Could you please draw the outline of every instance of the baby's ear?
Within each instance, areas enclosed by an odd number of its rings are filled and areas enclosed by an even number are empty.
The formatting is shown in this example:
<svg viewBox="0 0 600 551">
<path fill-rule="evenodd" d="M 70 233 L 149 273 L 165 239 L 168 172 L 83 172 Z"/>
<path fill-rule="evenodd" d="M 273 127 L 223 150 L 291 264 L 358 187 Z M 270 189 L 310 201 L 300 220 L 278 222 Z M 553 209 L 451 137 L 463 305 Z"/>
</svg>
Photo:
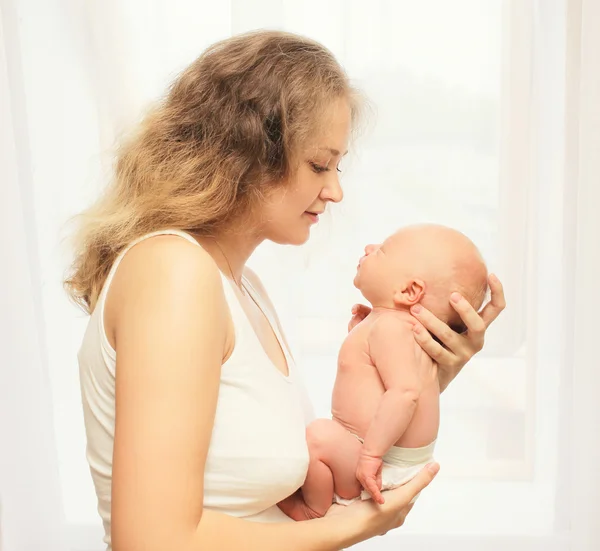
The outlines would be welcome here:
<svg viewBox="0 0 600 551">
<path fill-rule="evenodd" d="M 425 293 L 425 282 L 419 279 L 408 280 L 406 284 L 396 290 L 394 294 L 394 302 L 398 305 L 409 306 L 409 307 L 421 301 Z"/>
</svg>

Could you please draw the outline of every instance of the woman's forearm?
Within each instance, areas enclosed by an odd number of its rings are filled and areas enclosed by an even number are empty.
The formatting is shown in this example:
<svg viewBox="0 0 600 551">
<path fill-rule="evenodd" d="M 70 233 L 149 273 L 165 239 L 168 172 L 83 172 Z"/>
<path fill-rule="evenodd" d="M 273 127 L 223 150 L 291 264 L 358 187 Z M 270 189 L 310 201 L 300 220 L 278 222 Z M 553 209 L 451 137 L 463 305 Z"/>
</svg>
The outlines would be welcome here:
<svg viewBox="0 0 600 551">
<path fill-rule="evenodd" d="M 280 551 L 284 549 L 288 551 L 338 551 L 363 540 L 361 536 L 363 528 L 355 522 L 349 522 L 340 514 L 313 520 L 298 522 L 265 523 L 248 521 L 205 509 L 190 547 L 184 551 L 198 551 L 208 549 L 218 549 L 222 551 Z"/>
</svg>

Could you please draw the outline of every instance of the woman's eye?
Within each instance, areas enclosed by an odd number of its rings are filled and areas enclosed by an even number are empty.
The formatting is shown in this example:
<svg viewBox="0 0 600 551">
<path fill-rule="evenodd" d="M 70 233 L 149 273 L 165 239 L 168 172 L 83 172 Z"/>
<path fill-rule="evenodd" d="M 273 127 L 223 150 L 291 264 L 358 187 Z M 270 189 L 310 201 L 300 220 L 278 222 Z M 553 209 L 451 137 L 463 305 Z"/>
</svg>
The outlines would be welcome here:
<svg viewBox="0 0 600 551">
<path fill-rule="evenodd" d="M 326 172 L 330 170 L 328 167 L 325 167 L 312 162 L 309 163 L 314 172 L 319 174 L 320 173 Z"/>
</svg>

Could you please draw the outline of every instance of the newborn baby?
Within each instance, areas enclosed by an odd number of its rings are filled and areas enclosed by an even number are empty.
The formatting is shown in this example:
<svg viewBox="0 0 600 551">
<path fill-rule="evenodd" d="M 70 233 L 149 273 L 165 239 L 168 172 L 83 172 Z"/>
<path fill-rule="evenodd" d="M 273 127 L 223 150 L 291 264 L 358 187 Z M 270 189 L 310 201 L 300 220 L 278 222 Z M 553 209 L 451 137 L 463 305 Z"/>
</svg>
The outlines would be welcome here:
<svg viewBox="0 0 600 551">
<path fill-rule="evenodd" d="M 409 227 L 396 232 L 381 244 L 368 246 L 359 262 L 354 284 L 372 306 L 372 311 L 364 320 L 352 327 L 339 352 L 337 374 L 332 397 L 332 419 L 317 419 L 306 428 L 311 462 L 302 490 L 280 503 L 280 508 L 295 521 L 323 517 L 333 502 L 346 504 L 360 497 L 384 503 L 381 491 L 398 487 L 412 479 L 432 458 L 439 425 L 439 388 L 436 363 L 418 346 L 413 336 L 414 319 L 408 310 L 419 302 L 457 332 L 464 330 L 461 319 L 449 303 L 450 294 L 457 291 L 478 311 L 487 291 L 487 270 L 479 251 L 468 238 L 459 232 L 442 226 L 426 225 Z"/>
</svg>

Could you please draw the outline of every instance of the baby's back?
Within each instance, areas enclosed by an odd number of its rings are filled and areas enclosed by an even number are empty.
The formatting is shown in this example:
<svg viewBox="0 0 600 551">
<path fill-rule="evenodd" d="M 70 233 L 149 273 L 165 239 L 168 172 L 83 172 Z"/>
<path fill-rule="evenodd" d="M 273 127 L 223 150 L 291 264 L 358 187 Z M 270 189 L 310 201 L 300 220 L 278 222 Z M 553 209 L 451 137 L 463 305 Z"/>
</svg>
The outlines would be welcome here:
<svg viewBox="0 0 600 551">
<path fill-rule="evenodd" d="M 337 374 L 332 397 L 332 417 L 352 433 L 364 439 L 386 389 L 371 355 L 369 342 L 376 328 L 375 323 L 379 316 L 396 314 L 372 313 L 348 334 L 339 352 Z M 436 439 L 439 426 L 439 386 L 437 376 L 437 366 L 412 338 L 412 326 L 408 319 L 399 324 L 399 331 L 405 331 L 410 335 L 409 346 L 414 346 L 414 366 L 420 385 L 420 393 L 415 412 L 405 432 L 394 445 L 411 449 L 426 446 Z"/>
</svg>

